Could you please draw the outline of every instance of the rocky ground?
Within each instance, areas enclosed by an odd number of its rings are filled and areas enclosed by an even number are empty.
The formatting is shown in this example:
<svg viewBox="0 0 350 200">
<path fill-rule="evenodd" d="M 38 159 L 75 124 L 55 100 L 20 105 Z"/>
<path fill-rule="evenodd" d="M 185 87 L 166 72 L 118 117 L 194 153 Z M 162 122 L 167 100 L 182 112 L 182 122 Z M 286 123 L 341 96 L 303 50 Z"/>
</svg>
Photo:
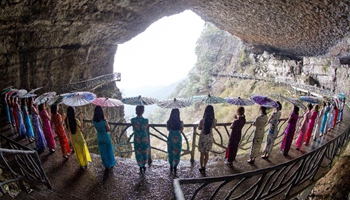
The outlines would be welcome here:
<svg viewBox="0 0 350 200">
<path fill-rule="evenodd" d="M 322 178 L 317 182 L 308 199 L 313 200 L 328 199 L 339 200 L 350 199 L 350 145 L 346 145 L 348 146 L 344 150 L 339 158 L 335 160 L 334 165 L 330 171 Z"/>
</svg>

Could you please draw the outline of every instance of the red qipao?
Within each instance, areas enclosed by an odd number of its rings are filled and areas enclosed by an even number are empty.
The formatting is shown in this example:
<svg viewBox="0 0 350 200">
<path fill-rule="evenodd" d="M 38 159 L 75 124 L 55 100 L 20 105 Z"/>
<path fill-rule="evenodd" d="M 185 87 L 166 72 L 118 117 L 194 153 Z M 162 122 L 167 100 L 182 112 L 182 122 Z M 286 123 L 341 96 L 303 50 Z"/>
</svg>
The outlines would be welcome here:
<svg viewBox="0 0 350 200">
<path fill-rule="evenodd" d="M 242 129 L 246 122 L 245 116 L 243 116 L 233 121 L 233 122 L 231 126 L 232 128 L 231 134 L 229 139 L 229 143 L 227 148 L 226 150 L 226 154 L 225 159 L 226 157 L 228 162 L 233 162 L 235 159 L 238 149 L 239 144 L 241 139 L 241 135 Z"/>
<path fill-rule="evenodd" d="M 43 110 L 39 112 L 39 114 L 42 120 L 42 126 L 45 138 L 47 142 L 49 149 L 55 149 L 56 147 L 56 143 L 54 139 L 54 136 L 51 125 L 50 120 L 47 116 L 47 111 L 45 110 Z"/>
<path fill-rule="evenodd" d="M 57 135 L 59 139 L 60 144 L 62 153 L 63 156 L 67 156 L 71 151 L 68 141 L 67 135 L 65 130 L 62 124 L 62 118 L 60 114 L 58 113 L 56 114 L 52 114 L 52 120 L 55 127 L 55 132 Z"/>
<path fill-rule="evenodd" d="M 339 111 L 337 107 L 335 107 L 334 112 L 334 117 L 333 121 L 332 128 L 334 128 L 338 120 L 338 115 Z"/>
</svg>

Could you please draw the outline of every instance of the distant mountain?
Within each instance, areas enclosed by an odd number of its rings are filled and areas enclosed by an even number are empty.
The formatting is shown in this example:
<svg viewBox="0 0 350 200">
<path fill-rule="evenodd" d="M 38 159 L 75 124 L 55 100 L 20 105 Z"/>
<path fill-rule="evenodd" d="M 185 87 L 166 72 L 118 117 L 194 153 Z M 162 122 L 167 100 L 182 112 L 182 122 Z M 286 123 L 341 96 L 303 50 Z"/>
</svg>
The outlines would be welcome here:
<svg viewBox="0 0 350 200">
<path fill-rule="evenodd" d="M 151 86 L 138 88 L 134 90 L 130 90 L 123 92 L 126 95 L 122 94 L 123 98 L 128 97 L 138 96 L 140 95 L 146 97 L 150 97 L 158 99 L 158 100 L 162 100 L 167 99 L 169 95 L 173 92 L 179 83 L 183 81 L 183 79 L 180 80 L 172 84 L 165 86 Z M 124 108 L 125 114 L 125 118 L 128 122 L 130 118 L 131 118 L 135 116 L 135 106 L 125 105 Z M 152 113 L 155 108 L 158 106 L 154 105 L 150 105 L 152 106 L 146 106 L 145 109 L 144 117 L 148 117 L 150 113 Z"/>
</svg>

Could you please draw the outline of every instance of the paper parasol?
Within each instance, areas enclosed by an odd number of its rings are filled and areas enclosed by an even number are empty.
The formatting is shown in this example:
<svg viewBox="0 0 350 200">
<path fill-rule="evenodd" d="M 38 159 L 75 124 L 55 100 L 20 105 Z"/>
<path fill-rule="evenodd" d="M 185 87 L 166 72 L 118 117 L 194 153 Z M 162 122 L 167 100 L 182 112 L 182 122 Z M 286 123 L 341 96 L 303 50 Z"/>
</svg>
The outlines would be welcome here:
<svg viewBox="0 0 350 200">
<path fill-rule="evenodd" d="M 106 107 L 116 107 L 125 105 L 120 101 L 121 100 L 111 98 L 101 97 L 99 98 L 95 98 L 92 102 L 92 104 L 99 106 Z"/>
<path fill-rule="evenodd" d="M 93 93 L 89 92 L 73 92 L 75 93 L 71 93 L 63 97 L 62 102 L 66 105 L 75 107 L 76 106 L 81 106 L 86 105 L 92 102 L 96 97 L 97 96 Z"/>
<path fill-rule="evenodd" d="M 177 108 L 182 108 L 187 107 L 193 104 L 192 103 L 190 100 L 182 98 L 175 98 L 173 99 L 169 99 L 161 101 L 158 101 L 157 104 L 159 107 L 164 108 L 172 108 L 170 109 Z"/>
</svg>

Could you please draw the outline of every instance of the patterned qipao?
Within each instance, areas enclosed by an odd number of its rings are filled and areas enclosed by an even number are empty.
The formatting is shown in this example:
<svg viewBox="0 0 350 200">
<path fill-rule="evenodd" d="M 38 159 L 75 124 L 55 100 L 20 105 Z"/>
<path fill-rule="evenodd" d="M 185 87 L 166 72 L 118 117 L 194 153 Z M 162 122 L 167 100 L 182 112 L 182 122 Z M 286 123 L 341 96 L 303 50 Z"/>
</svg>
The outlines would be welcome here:
<svg viewBox="0 0 350 200">
<path fill-rule="evenodd" d="M 147 131 L 148 123 L 148 119 L 142 117 L 142 116 L 138 117 L 136 117 L 131 119 L 131 123 L 133 127 L 134 135 L 134 147 L 135 155 L 137 163 L 140 167 L 144 167 L 147 162 L 148 162 L 149 152 L 150 143 Z"/>
</svg>

